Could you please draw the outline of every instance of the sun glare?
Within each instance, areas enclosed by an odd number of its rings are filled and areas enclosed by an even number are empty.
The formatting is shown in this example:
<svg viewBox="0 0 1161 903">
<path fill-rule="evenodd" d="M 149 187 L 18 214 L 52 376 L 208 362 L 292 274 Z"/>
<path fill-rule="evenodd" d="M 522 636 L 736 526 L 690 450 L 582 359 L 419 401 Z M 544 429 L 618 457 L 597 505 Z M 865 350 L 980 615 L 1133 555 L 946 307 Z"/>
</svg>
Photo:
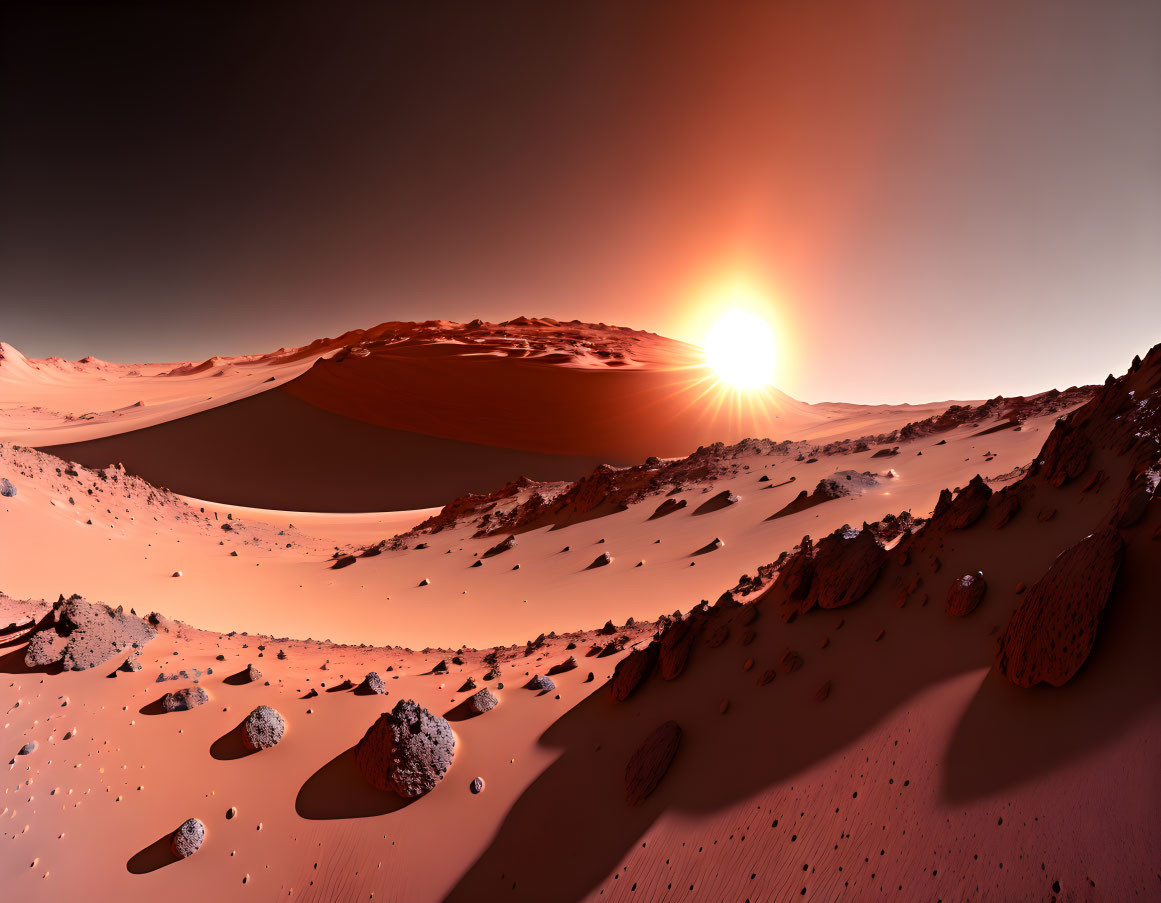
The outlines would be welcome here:
<svg viewBox="0 0 1161 903">
<path fill-rule="evenodd" d="M 772 384 L 774 379 L 776 347 L 773 331 L 766 321 L 748 312 L 736 310 L 721 317 L 710 330 L 703 346 L 707 361 L 721 381 L 737 389 L 753 389 Z"/>
</svg>

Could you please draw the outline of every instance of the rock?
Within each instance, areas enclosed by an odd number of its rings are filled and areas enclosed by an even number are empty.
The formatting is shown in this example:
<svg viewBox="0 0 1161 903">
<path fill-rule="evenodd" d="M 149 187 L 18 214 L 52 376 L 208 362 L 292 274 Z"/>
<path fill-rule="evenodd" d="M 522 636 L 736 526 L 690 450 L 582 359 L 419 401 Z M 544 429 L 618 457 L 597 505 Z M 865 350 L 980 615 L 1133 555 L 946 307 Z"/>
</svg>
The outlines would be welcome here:
<svg viewBox="0 0 1161 903">
<path fill-rule="evenodd" d="M 724 544 L 720 538 L 715 538 L 710 542 L 696 550 L 693 554 L 696 555 L 700 555 L 715 551 L 723 547 Z"/>
<path fill-rule="evenodd" d="M 377 672 L 372 671 L 367 673 L 362 681 L 356 688 L 355 693 L 362 695 L 382 695 L 387 693 L 385 682 Z"/>
<path fill-rule="evenodd" d="M 625 782 L 626 800 L 630 806 L 645 800 L 657 787 L 667 772 L 680 746 L 682 735 L 681 727 L 675 721 L 667 721 L 652 731 L 644 740 L 630 758 L 626 766 L 624 778 Z"/>
<path fill-rule="evenodd" d="M 887 556 L 886 551 L 878 543 L 870 530 L 862 530 L 852 537 L 847 530 L 839 530 L 819 542 L 814 554 L 814 578 L 804 611 L 816 604 L 820 607 L 829 609 L 848 605 L 863 597 L 875 582 Z"/>
<path fill-rule="evenodd" d="M 170 575 L 174 578 L 179 578 L 183 576 L 183 572 L 179 570 L 174 572 Z"/>
<path fill-rule="evenodd" d="M 430 585 L 430 581 L 428 578 L 424 578 L 419 582 L 418 586 L 422 587 Z"/>
<path fill-rule="evenodd" d="M 483 566 L 483 562 L 481 559 L 477 559 L 472 563 L 471 567 L 475 568 Z"/>
<path fill-rule="evenodd" d="M 251 750 L 269 749 L 279 743 L 285 733 L 285 721 L 279 712 L 267 705 L 259 705 L 242 722 L 242 738 L 244 746 Z"/>
<path fill-rule="evenodd" d="M 804 665 L 804 658 L 796 651 L 792 650 L 788 650 L 784 655 L 781 661 L 783 672 L 789 674 L 801 669 Z"/>
<path fill-rule="evenodd" d="M 603 635 L 611 635 L 615 633 L 617 629 L 611 620 L 607 620 L 604 626 L 600 629 L 599 633 Z"/>
<path fill-rule="evenodd" d="M 1115 528 L 1107 527 L 1084 539 L 1061 554 L 1042 578 L 1027 589 L 1001 637 L 997 661 L 998 671 L 1020 687 L 1031 687 L 1042 682 L 1055 686 L 1063 686 L 1079 671 L 1091 652 L 1103 613 L 1116 579 L 1124 554 L 1125 543 Z"/>
<path fill-rule="evenodd" d="M 650 517 L 650 520 L 657 519 L 663 517 L 687 506 L 687 502 L 685 499 L 667 498 L 658 506 Z"/>
<path fill-rule="evenodd" d="M 203 844 L 206 832 L 204 824 L 198 818 L 190 818 L 175 830 L 171 839 L 171 851 L 180 858 L 185 859 L 197 852 Z"/>
<path fill-rule="evenodd" d="M 134 672 L 142 670 L 142 666 L 139 660 L 136 656 L 129 656 L 122 664 L 119 669 L 124 672 Z"/>
<path fill-rule="evenodd" d="M 29 667 L 44 667 L 60 660 L 68 643 L 68 638 L 58 634 L 54 629 L 47 629 L 36 632 L 32 635 L 25 649 L 25 664 Z"/>
<path fill-rule="evenodd" d="M 606 566 L 612 563 L 613 559 L 609 553 L 605 552 L 595 558 L 593 562 L 587 567 L 590 569 Z"/>
<path fill-rule="evenodd" d="M 442 660 L 434 666 L 431 673 L 438 674 L 446 674 L 450 670 L 446 660 Z"/>
<path fill-rule="evenodd" d="M 484 688 L 475 693 L 465 701 L 465 706 L 468 712 L 474 716 L 486 713 L 498 705 L 498 698 L 486 688 Z"/>
<path fill-rule="evenodd" d="M 952 529 L 964 529 L 977 521 L 986 511 L 992 491 L 978 474 L 952 499 L 949 490 L 942 490 L 932 516 L 933 521 L 938 520 Z"/>
<path fill-rule="evenodd" d="M 473 795 L 481 793 L 485 787 L 485 783 L 483 777 L 475 777 L 471 782 L 469 786 L 470 791 Z"/>
<path fill-rule="evenodd" d="M 718 511 L 733 505 L 739 502 L 741 498 L 727 490 L 723 490 L 712 497 L 697 508 L 693 513 L 695 515 L 702 515 Z"/>
<path fill-rule="evenodd" d="M 554 675 L 573 670 L 577 667 L 577 662 L 574 656 L 569 656 L 566 660 L 552 667 L 548 672 L 549 675 Z"/>
<path fill-rule="evenodd" d="M 681 619 L 671 623 L 662 635 L 659 642 L 659 669 L 663 680 L 675 680 L 684 671 L 695 637 L 695 632 L 692 628 L 689 620 Z"/>
<path fill-rule="evenodd" d="M 125 612 L 121 606 L 114 610 L 104 605 L 87 603 L 82 597 L 75 595 L 66 600 L 62 597 L 54 604 L 51 616 L 43 622 L 45 626 L 32 635 L 25 653 L 26 664 L 30 667 L 40 667 L 59 661 L 65 670 L 85 670 L 101 664 L 131 648 L 141 648 L 156 636 L 157 630 L 145 621 Z"/>
<path fill-rule="evenodd" d="M 651 644 L 643 649 L 635 649 L 617 664 L 609 684 L 611 700 L 619 704 L 631 695 L 649 674 L 658 656 L 657 644 Z"/>
<path fill-rule="evenodd" d="M 1092 441 L 1084 431 L 1067 420 L 1057 422 L 1043 446 L 1038 460 L 1034 465 L 1034 470 L 1039 469 L 1049 484 L 1056 487 L 1063 486 L 1066 482 L 1079 476 L 1086 470 L 1093 451 Z"/>
<path fill-rule="evenodd" d="M 0 478 L 0 497 L 11 498 L 17 496 L 17 489 L 15 485 L 10 482 L 7 478 Z"/>
<path fill-rule="evenodd" d="M 346 555 L 335 560 L 330 569 L 343 569 L 356 563 L 357 559 L 354 555 Z"/>
<path fill-rule="evenodd" d="M 948 615 L 956 617 L 963 617 L 973 612 L 982 601 L 987 589 L 987 584 L 981 571 L 974 574 L 968 574 L 952 582 L 948 593 L 945 610 Z"/>
<path fill-rule="evenodd" d="M 556 689 L 555 683 L 548 676 L 537 675 L 532 678 L 526 686 L 529 689 L 540 692 L 549 692 Z"/>
<path fill-rule="evenodd" d="M 38 747 L 37 741 L 33 740 L 24 744 L 18 751 L 17 755 L 26 756 L 35 752 Z"/>
<path fill-rule="evenodd" d="M 161 706 L 167 713 L 190 710 L 204 704 L 209 700 L 209 696 L 205 689 L 199 686 L 195 686 L 172 692 L 168 692 L 161 697 Z"/>
<path fill-rule="evenodd" d="M 356 746 L 356 763 L 361 774 L 374 786 L 382 790 L 394 792 L 405 799 L 413 799 L 431 791 L 445 775 L 453 760 L 455 751 L 455 739 L 448 722 L 411 700 L 400 700 L 390 713 L 383 713 L 369 729 Z"/>
<path fill-rule="evenodd" d="M 262 679 L 262 672 L 251 664 L 248 664 L 247 668 L 240 674 L 246 682 L 255 682 Z"/>
<path fill-rule="evenodd" d="M 508 537 L 490 548 L 483 553 L 483 558 L 489 558 L 509 550 L 516 545 L 516 539 L 514 535 L 509 535 Z"/>
</svg>

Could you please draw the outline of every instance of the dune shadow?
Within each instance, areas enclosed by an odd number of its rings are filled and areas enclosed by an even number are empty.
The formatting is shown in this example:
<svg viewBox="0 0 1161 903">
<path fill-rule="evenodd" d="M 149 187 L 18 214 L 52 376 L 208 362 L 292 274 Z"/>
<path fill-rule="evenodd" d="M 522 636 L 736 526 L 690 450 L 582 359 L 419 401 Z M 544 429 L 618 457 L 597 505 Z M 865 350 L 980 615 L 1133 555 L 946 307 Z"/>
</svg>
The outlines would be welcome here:
<svg viewBox="0 0 1161 903">
<path fill-rule="evenodd" d="M 295 810 L 300 817 L 311 820 L 322 820 L 373 817 L 399 811 L 414 802 L 390 792 L 379 790 L 364 779 L 358 770 L 355 758 L 355 747 L 350 747 L 315 772 L 301 787 L 295 801 Z"/>
<path fill-rule="evenodd" d="M 894 556 L 868 595 L 841 612 L 814 610 L 788 623 L 777 617 L 761 618 L 746 654 L 755 658 L 754 675 L 783 661 L 788 648 L 800 651 L 804 664 L 768 683 L 737 684 L 737 642 L 712 646 L 709 631 L 694 640 L 686 670 L 672 682 L 651 677 L 619 705 L 599 689 L 550 725 L 538 741 L 560 754 L 518 797 L 490 843 L 446 898 L 449 902 L 486 899 L 539 900 L 548 886 L 555 901 L 583 900 L 607 879 L 662 813 L 716 813 L 767 788 L 786 783 L 870 731 L 911 699 L 968 672 L 984 673 L 993 661 L 995 638 L 969 622 L 947 617 L 940 607 L 898 606 L 897 591 L 917 570 Z M 1106 744 L 1157 702 L 1161 663 L 1151 639 L 1161 633 L 1161 607 L 1154 604 L 1147 547 L 1127 556 L 1122 575 L 1136 567 L 1138 578 L 1117 587 L 1098 646 L 1082 674 L 1062 690 L 1026 691 L 989 676 L 968 706 L 937 780 L 950 800 L 965 800 L 1028 783 Z M 995 534 L 987 527 L 956 534 L 956 548 L 942 548 L 943 567 L 955 574 L 987 558 L 999 588 L 1044 572 L 1061 549 L 1060 536 L 1033 529 L 1020 532 L 1020 556 L 995 555 Z M 626 765 L 646 735 L 664 721 L 675 720 L 683 729 L 682 750 L 652 795 L 638 806 L 627 803 Z M 567 811 L 569 837 L 585 838 L 583 857 L 572 844 L 543 844 L 546 820 Z M 1003 626 L 1019 599 L 1014 592 L 997 591 L 984 602 L 988 620 Z M 740 632 L 740 621 L 730 621 L 730 637 Z M 736 751 L 723 769 L 723 750 Z M 728 717 L 719 707 L 728 691 Z M 924 577 L 932 580 L 935 572 L 925 562 Z"/>
<path fill-rule="evenodd" d="M 212 743 L 210 749 L 211 756 L 215 759 L 222 761 L 233 760 L 247 757 L 259 751 L 246 747 L 243 741 L 243 734 L 242 723 L 240 723 Z"/>
<path fill-rule="evenodd" d="M 167 833 L 135 854 L 127 861 L 126 868 L 130 873 L 139 875 L 155 871 L 168 865 L 181 861 L 181 858 L 174 853 L 171 846 L 172 833 Z"/>
</svg>

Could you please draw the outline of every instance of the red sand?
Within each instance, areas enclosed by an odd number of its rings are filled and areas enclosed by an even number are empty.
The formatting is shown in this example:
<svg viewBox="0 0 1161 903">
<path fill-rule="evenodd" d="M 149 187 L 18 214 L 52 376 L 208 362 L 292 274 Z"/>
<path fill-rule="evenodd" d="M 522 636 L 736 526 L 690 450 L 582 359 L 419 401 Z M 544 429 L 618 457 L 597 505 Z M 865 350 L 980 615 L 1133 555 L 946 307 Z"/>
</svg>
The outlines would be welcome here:
<svg viewBox="0 0 1161 903">
<path fill-rule="evenodd" d="M 319 349 L 283 352 L 277 365 L 235 360 L 184 376 L 131 377 L 122 365 L 43 363 L 31 372 L 7 348 L 0 370 L 6 428 L 0 470 L 18 492 L 0 500 L 1 624 L 32 613 L 63 591 L 172 618 L 142 653 L 143 671 L 107 677 L 120 660 L 84 673 L 26 669 L 23 629 L 1 637 L 4 762 L 12 758 L 0 811 L 0 863 L 13 899 L 158 895 L 176 900 L 235 899 L 976 899 L 1156 899 L 1161 856 L 1158 687 L 1156 579 L 1161 516 L 1148 475 L 1158 454 L 1152 425 L 1161 409 L 1161 352 L 1075 415 L 1094 447 L 1075 477 L 1053 486 L 1062 451 L 1022 481 L 1022 466 L 1037 459 L 1060 411 L 1040 410 L 1014 431 L 999 412 L 946 431 L 892 442 L 900 454 L 873 459 L 880 446 L 837 454 L 741 454 L 714 479 L 682 487 L 687 507 L 651 521 L 664 495 L 650 495 L 618 513 L 518 532 L 514 547 L 471 567 L 503 534 L 476 538 L 466 522 L 335 570 L 332 557 L 390 538 L 435 512 L 322 514 L 246 509 L 173 496 L 117 469 L 98 473 L 10 443 L 92 439 L 157 404 L 171 422 L 193 421 L 210 379 L 236 395 L 263 392 L 267 372 L 292 380 Z M 684 671 L 670 682 L 653 673 L 618 705 L 603 687 L 626 652 L 590 658 L 607 618 L 638 648 L 647 647 L 659 616 L 716 598 L 799 542 L 904 510 L 930 517 L 942 488 L 963 486 L 979 472 L 993 490 L 1015 486 L 962 530 L 956 508 L 899 542 L 867 594 L 847 607 L 781 619 L 776 581 L 707 617 L 715 630 L 696 635 Z M 1128 546 L 1090 657 L 1065 687 L 1018 688 L 992 668 L 998 638 L 1021 599 L 1016 586 L 1039 581 L 1060 553 L 1130 506 L 1122 490 L 1138 471 L 1149 494 L 1141 518 L 1119 529 Z M 381 712 L 410 697 L 441 715 L 458 707 L 467 675 L 496 692 L 501 705 L 474 720 L 453 720 L 457 754 L 447 778 L 412 804 L 374 790 L 354 771 L 349 750 Z M 625 766 L 648 734 L 668 719 L 681 725 L 681 745 L 651 796 L 627 806 Z M 273 705 L 288 721 L 277 747 L 235 759 L 226 738 L 258 703 Z M 846 470 L 879 474 L 875 486 L 767 521 L 822 478 Z M 194 711 L 152 715 L 159 697 L 192 681 L 155 682 L 156 675 L 195 668 L 211 701 Z M 951 581 L 982 569 L 989 587 L 978 609 L 959 619 L 943 611 Z M 130 396 L 133 381 L 155 393 L 139 412 L 76 423 L 59 414 L 80 398 L 109 413 Z M 206 823 L 206 844 L 188 860 L 170 861 L 167 836 L 190 816 Z M 860 410 L 849 437 L 894 429 L 927 413 Z M 387 680 L 387 698 L 328 691 L 373 669 Z M 572 654 L 580 663 L 542 697 L 520 687 Z M 482 681 L 490 646 L 505 645 L 497 681 Z M 740 501 L 705 515 L 692 512 L 723 489 Z M 1022 504 L 1002 530 L 995 526 L 1004 499 L 1018 494 Z M 264 673 L 256 684 L 223 681 L 250 662 Z M 468 647 L 446 675 L 428 673 L 463 645 Z M 818 441 L 834 439 L 834 422 L 821 420 Z M 528 656 L 523 643 L 554 631 Z M 30 739 L 39 745 L 29 756 L 14 755 Z M 722 548 L 692 556 L 715 537 Z M 612 564 L 586 569 L 604 551 Z"/>
</svg>

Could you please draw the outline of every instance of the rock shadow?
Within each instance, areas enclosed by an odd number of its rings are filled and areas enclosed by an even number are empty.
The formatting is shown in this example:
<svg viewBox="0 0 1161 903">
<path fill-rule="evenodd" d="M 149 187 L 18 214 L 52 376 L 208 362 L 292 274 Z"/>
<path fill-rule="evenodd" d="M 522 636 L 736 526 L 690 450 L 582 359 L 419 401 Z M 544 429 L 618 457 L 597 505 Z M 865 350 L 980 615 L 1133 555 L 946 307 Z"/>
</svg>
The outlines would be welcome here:
<svg viewBox="0 0 1161 903">
<path fill-rule="evenodd" d="M 315 772 L 301 787 L 295 801 L 295 810 L 300 817 L 311 820 L 321 820 L 374 817 L 399 811 L 414 802 L 390 792 L 379 790 L 364 779 L 356 766 L 355 747 L 350 747 Z"/>
</svg>

